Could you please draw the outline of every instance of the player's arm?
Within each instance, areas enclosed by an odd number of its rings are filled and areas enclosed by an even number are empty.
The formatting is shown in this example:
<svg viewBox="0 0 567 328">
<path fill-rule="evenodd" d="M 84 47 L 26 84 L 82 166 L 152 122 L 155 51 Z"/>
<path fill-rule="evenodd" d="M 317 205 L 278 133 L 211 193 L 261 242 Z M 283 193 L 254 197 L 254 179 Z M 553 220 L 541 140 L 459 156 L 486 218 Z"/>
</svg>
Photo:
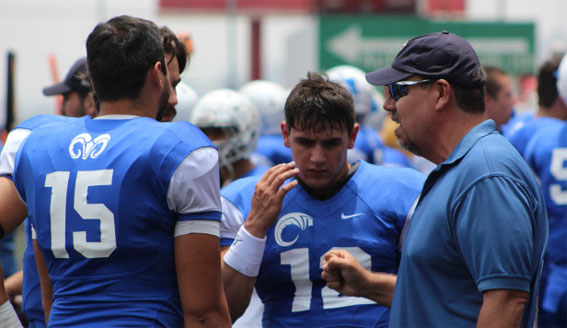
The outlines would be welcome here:
<svg viewBox="0 0 567 328">
<path fill-rule="evenodd" d="M 36 239 L 33 240 L 34 247 L 34 251 L 38 273 L 40 280 L 42 299 L 42 304 L 44 312 L 46 324 L 48 323 L 48 321 L 52 304 L 52 294 L 53 294 L 51 282 L 48 273 L 47 268 L 43 254 L 39 248 L 38 244 Z"/>
<path fill-rule="evenodd" d="M 529 293 L 524 291 L 504 289 L 500 289 L 496 290 L 488 290 L 483 292 L 483 301 L 477 322 L 477 327 L 520 327 L 521 325 L 523 312 L 525 307 L 529 300 Z"/>
<path fill-rule="evenodd" d="M 27 215 L 27 209 L 25 205 L 19 197 L 17 190 L 12 180 L 5 176 L 0 176 L 0 213 L 3 213 L 0 217 L 0 234 L 7 235 L 16 229 L 25 219 Z"/>
<path fill-rule="evenodd" d="M 393 274 L 376 272 L 372 272 L 363 268 L 361 264 L 347 251 L 343 250 L 332 250 L 324 255 L 325 260 L 323 264 L 322 278 L 327 282 L 327 286 L 335 290 L 344 295 L 349 296 L 365 297 L 387 307 L 391 306 L 397 276 Z"/>
<path fill-rule="evenodd" d="M 227 249 L 223 249 L 223 258 L 222 273 L 225 291 L 232 321 L 234 321 L 243 314 L 250 301 L 252 291 L 261 264 L 263 252 L 266 240 L 266 232 L 275 222 L 281 210 L 283 199 L 289 190 L 297 185 L 297 179 L 283 185 L 285 181 L 298 173 L 294 162 L 277 165 L 268 170 L 256 185 L 252 200 L 251 210 L 245 222 L 240 228 L 232 245 Z"/>
<path fill-rule="evenodd" d="M 185 323 L 185 327 L 230 327 L 229 317 L 221 279 L 219 237 L 210 234 L 198 233 L 193 233 L 175 237 L 175 254 L 176 270 Z"/>
<path fill-rule="evenodd" d="M 21 295 L 22 293 L 23 279 L 23 270 L 19 270 L 19 271 L 11 275 L 10 277 L 6 278 L 4 283 L 7 295 L 12 301 L 16 295 Z"/>
<path fill-rule="evenodd" d="M 169 208 L 178 213 L 174 237 L 174 254 L 179 291 L 186 327 L 230 327 L 230 321 L 222 284 L 220 262 L 220 222 L 221 212 L 219 170 L 217 150 L 211 147 L 203 147 L 192 152 L 180 163 L 171 178 L 167 197 Z"/>
</svg>

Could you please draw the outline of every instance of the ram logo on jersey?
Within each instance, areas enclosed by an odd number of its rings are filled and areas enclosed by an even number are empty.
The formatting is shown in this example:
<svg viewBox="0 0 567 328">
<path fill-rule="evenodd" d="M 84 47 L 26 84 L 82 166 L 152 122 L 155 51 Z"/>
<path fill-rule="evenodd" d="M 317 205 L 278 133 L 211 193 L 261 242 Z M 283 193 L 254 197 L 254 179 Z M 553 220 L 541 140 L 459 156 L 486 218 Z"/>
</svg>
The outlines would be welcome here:
<svg viewBox="0 0 567 328">
<path fill-rule="evenodd" d="M 292 245 L 298 240 L 300 232 L 306 230 L 308 227 L 313 225 L 313 218 L 307 214 L 298 212 L 292 212 L 294 213 L 289 213 L 280 218 L 277 223 L 274 232 L 276 242 L 279 246 L 283 247 L 287 247 Z"/>
<path fill-rule="evenodd" d="M 70 144 L 69 148 L 69 152 L 72 158 L 76 159 L 80 157 L 85 161 L 89 157 L 93 159 L 99 156 L 105 149 L 107 145 L 110 140 L 110 134 L 104 134 L 97 137 L 93 140 L 92 136 L 87 133 L 83 133 L 73 138 Z"/>
</svg>

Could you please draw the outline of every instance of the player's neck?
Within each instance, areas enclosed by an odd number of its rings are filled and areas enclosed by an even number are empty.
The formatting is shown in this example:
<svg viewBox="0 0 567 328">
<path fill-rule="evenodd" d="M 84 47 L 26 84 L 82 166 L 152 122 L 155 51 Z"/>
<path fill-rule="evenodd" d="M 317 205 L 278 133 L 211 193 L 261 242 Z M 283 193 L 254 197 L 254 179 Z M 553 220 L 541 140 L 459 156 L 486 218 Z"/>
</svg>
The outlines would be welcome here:
<svg viewBox="0 0 567 328">
<path fill-rule="evenodd" d="M 556 99 L 550 107 L 542 106 L 539 107 L 537 113 L 533 116 L 538 117 L 544 117 L 555 118 L 561 120 L 567 120 L 567 109 L 561 100 L 557 97 Z"/>
<path fill-rule="evenodd" d="M 298 183 L 302 186 L 304 190 L 308 193 L 314 198 L 323 201 L 331 198 L 340 191 L 355 173 L 359 167 L 361 162 L 357 161 L 355 164 L 349 165 L 349 169 L 334 186 L 330 188 L 324 192 L 316 191 L 311 188 L 300 179 L 298 177 Z"/>
<path fill-rule="evenodd" d="M 135 102 L 131 100 L 127 99 L 123 99 L 109 102 L 105 101 L 100 103 L 100 111 L 98 116 L 111 115 L 133 115 L 137 116 L 155 118 L 155 115 L 152 117 L 147 108 L 140 106 Z"/>
</svg>

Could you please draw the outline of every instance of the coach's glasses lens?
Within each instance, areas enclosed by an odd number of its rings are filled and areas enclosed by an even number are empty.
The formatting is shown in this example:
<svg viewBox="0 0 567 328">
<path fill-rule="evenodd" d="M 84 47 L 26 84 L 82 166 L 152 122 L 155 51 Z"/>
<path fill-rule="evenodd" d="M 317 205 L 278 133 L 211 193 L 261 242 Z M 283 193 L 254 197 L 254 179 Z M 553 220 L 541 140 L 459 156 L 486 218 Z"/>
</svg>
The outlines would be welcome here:
<svg viewBox="0 0 567 328">
<path fill-rule="evenodd" d="M 408 94 L 408 90 L 407 86 L 416 85 L 416 84 L 425 83 L 433 81 L 434 80 L 428 79 L 424 79 L 426 80 L 414 81 L 401 81 L 394 83 L 388 85 L 390 94 L 392 98 L 396 101 L 405 96 Z"/>
</svg>

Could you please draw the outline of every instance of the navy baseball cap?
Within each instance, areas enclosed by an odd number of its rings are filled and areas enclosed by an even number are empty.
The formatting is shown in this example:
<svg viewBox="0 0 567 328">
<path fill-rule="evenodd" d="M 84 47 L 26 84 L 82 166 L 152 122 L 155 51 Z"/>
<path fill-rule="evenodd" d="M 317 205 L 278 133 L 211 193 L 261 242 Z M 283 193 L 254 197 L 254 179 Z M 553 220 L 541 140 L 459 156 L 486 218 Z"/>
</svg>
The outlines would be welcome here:
<svg viewBox="0 0 567 328">
<path fill-rule="evenodd" d="M 437 79 L 442 78 L 457 85 L 473 87 L 484 85 L 484 78 L 481 72 L 481 66 L 477 55 L 471 44 L 459 36 L 450 32 L 444 31 L 415 37 L 407 41 L 393 61 L 391 66 L 366 74 L 367 81 L 374 85 L 386 85 L 403 80 L 412 75 L 418 75 L 426 78 Z"/>
<path fill-rule="evenodd" d="M 62 82 L 50 86 L 43 89 L 43 94 L 47 96 L 51 96 L 61 94 L 65 94 L 71 92 L 88 92 L 91 90 L 90 85 L 86 79 L 87 66 L 85 57 L 77 60 L 70 69 L 65 78 Z"/>
</svg>

